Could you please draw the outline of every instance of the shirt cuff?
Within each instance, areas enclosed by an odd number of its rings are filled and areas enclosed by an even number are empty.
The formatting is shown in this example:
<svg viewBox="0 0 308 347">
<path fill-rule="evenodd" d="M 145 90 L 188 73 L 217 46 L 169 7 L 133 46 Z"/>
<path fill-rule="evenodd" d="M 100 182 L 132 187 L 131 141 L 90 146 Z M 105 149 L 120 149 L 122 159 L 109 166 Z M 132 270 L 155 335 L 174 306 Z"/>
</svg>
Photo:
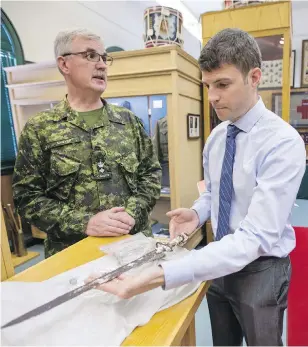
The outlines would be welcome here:
<svg viewBox="0 0 308 347">
<path fill-rule="evenodd" d="M 165 280 L 165 284 L 163 287 L 164 290 L 168 290 L 173 288 L 178 287 L 193 281 L 194 277 L 190 267 L 186 265 L 190 263 L 187 260 L 187 256 L 183 258 L 170 261 L 163 262 L 159 265 L 163 268 Z"/>
<path fill-rule="evenodd" d="M 206 212 L 206 209 L 204 207 L 204 203 L 202 202 L 197 202 L 190 208 L 196 212 L 199 218 L 199 224 L 197 228 L 200 228 L 206 221 L 209 217 Z"/>
<path fill-rule="evenodd" d="M 92 213 L 87 213 L 83 214 L 84 213 L 80 214 L 80 221 L 81 219 L 80 225 L 83 225 L 83 234 L 86 234 L 86 232 L 89 221 L 94 214 Z"/>
</svg>

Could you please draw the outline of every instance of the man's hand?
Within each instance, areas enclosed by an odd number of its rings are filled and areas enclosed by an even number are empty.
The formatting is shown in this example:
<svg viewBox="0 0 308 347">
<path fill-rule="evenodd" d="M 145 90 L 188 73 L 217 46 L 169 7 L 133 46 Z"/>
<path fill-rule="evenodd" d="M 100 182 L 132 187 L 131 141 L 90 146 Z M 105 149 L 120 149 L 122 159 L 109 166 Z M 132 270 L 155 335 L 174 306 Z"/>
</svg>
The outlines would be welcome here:
<svg viewBox="0 0 308 347">
<path fill-rule="evenodd" d="M 128 299 L 134 296 L 148 291 L 165 284 L 164 273 L 161 267 L 156 266 L 152 268 L 147 270 L 136 276 L 131 276 L 123 274 L 117 278 L 113 280 L 103 284 L 96 287 L 95 288 L 115 295 L 123 299 Z M 97 276 L 91 276 L 85 281 L 88 282 L 94 280 Z"/>
<path fill-rule="evenodd" d="M 195 210 L 190 209 L 186 208 L 181 208 L 168 212 L 166 215 L 170 218 L 171 218 L 169 225 L 170 238 L 171 240 L 180 234 L 184 233 L 191 234 L 196 229 L 199 224 L 199 218 Z"/>
<path fill-rule="evenodd" d="M 126 212 L 124 207 L 114 207 L 112 209 L 100 212 L 95 215 L 89 220 L 86 231 L 86 234 L 90 236 L 107 237 L 113 237 L 120 236 L 128 234 L 135 224 L 135 220 Z"/>
<path fill-rule="evenodd" d="M 131 230 L 135 225 L 135 219 L 124 210 L 123 212 L 117 212 L 117 213 L 113 215 L 114 219 L 125 224 L 129 225 Z"/>
</svg>

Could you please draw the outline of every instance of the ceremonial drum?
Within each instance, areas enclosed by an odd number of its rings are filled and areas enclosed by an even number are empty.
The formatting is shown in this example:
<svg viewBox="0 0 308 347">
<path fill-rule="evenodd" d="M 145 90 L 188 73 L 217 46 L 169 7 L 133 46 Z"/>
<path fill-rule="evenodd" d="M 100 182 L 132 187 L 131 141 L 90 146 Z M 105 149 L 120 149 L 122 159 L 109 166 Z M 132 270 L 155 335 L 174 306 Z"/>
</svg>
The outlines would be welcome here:
<svg viewBox="0 0 308 347">
<path fill-rule="evenodd" d="M 172 8 L 159 6 L 151 7 L 146 9 L 144 13 L 145 31 L 144 37 L 145 47 L 147 48 L 157 46 L 167 45 L 171 44 L 175 44 L 182 47 L 184 42 L 182 37 L 182 33 L 183 19 L 182 14 L 178 11 Z"/>
</svg>

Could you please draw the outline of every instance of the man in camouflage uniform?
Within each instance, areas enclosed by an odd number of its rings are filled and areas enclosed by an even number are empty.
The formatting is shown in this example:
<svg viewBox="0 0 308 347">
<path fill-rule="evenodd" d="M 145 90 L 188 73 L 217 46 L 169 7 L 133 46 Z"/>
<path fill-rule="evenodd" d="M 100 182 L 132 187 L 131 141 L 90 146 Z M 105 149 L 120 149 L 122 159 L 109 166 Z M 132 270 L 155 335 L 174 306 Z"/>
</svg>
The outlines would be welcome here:
<svg viewBox="0 0 308 347">
<path fill-rule="evenodd" d="M 160 194 L 161 169 L 153 150 L 152 143 L 137 117 L 127 109 L 109 104 L 100 97 L 107 85 L 107 65 L 113 61 L 106 54 L 101 39 L 97 36 L 84 30 L 58 33 L 55 43 L 55 53 L 59 69 L 67 83 L 68 93 L 64 100 L 50 110 L 41 112 L 29 120 L 24 128 L 19 141 L 19 151 L 16 162 L 13 180 L 14 201 L 20 215 L 47 234 L 45 242 L 45 252 L 46 258 L 88 236 L 117 236 L 142 232 L 151 237 L 149 214 Z"/>
<path fill-rule="evenodd" d="M 166 187 L 170 187 L 169 164 L 168 141 L 168 136 L 167 115 L 157 121 L 155 128 L 153 139 L 153 143 L 155 152 L 157 153 L 158 159 L 161 165 L 162 169 L 162 186 Z"/>
<path fill-rule="evenodd" d="M 162 163 L 165 163 L 169 161 L 168 146 L 168 131 L 167 120 L 167 116 L 165 116 L 157 121 L 155 128 L 153 139 L 154 148 L 157 153 L 159 161 Z"/>
</svg>

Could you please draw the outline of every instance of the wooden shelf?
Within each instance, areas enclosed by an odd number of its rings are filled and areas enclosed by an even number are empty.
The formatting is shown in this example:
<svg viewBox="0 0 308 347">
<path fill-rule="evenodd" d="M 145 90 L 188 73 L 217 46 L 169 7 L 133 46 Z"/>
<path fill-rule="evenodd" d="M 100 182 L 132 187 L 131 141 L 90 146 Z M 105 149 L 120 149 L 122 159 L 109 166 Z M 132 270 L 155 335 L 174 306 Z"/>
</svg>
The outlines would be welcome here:
<svg viewBox="0 0 308 347">
<path fill-rule="evenodd" d="M 14 105 L 25 106 L 40 105 L 49 104 L 53 103 L 52 104 L 60 102 L 62 100 L 51 100 L 33 99 L 16 99 L 18 100 L 13 100 L 13 102 L 12 102 Z"/>
<path fill-rule="evenodd" d="M 7 72 L 19 72 L 32 70 L 36 70 L 48 68 L 53 68 L 57 66 L 55 61 L 48 61 L 46 62 L 36 63 L 32 63 L 28 64 L 15 66 L 6 67 L 2 68 Z"/>
<path fill-rule="evenodd" d="M 30 88 L 43 87 L 47 87 L 60 85 L 64 85 L 66 81 L 62 80 L 52 80 L 54 81 L 49 81 L 31 82 L 19 84 L 9 84 L 5 86 L 9 89 L 24 88 Z"/>
<path fill-rule="evenodd" d="M 28 254 L 26 256 L 18 257 L 14 254 L 12 254 L 12 261 L 14 268 L 20 265 L 25 263 L 30 260 L 39 256 L 39 253 L 37 252 L 29 252 L 28 250 Z"/>
</svg>

